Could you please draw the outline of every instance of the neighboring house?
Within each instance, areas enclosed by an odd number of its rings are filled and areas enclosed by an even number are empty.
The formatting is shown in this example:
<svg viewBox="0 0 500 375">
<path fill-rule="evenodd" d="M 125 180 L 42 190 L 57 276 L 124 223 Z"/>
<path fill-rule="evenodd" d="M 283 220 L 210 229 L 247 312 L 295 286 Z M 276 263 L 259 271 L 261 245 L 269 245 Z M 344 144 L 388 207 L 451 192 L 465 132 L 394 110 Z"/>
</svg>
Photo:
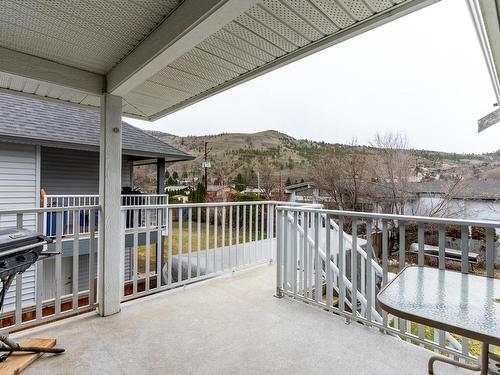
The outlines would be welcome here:
<svg viewBox="0 0 500 375">
<path fill-rule="evenodd" d="M 169 185 L 164 188 L 165 192 L 174 192 L 188 190 L 192 189 L 188 186 L 184 185 Z"/>
<path fill-rule="evenodd" d="M 40 193 L 42 189 L 48 195 L 76 195 L 99 194 L 99 137 L 100 131 L 99 112 L 0 93 L 0 209 L 18 209 L 40 207 L 43 203 Z M 158 170 L 164 169 L 165 163 L 193 159 L 189 155 L 123 121 L 123 152 L 121 174 L 123 188 L 131 188 L 133 180 L 133 166 L 143 164 L 158 164 Z M 29 302 L 35 295 L 35 269 L 29 269 L 23 276 L 23 299 Z M 63 257 L 63 286 L 67 285 L 71 264 L 71 252 L 64 252 Z M 0 227 L 15 226 L 15 217 L 2 217 Z M 31 229 L 35 229 L 35 217 L 33 216 Z M 79 264 L 87 264 L 83 258 Z M 46 276 L 54 273 L 45 271 Z M 87 272 L 82 268 L 79 273 Z M 10 301 L 7 295 L 7 306 Z"/>
<path fill-rule="evenodd" d="M 206 195 L 207 193 L 207 200 L 212 201 L 227 201 L 230 199 L 231 195 L 236 193 L 237 192 L 234 188 L 230 186 L 216 185 L 208 185 Z"/>
<path fill-rule="evenodd" d="M 439 180 L 413 184 L 411 189 L 415 196 L 410 202 L 406 210 L 407 214 L 421 215 L 426 213 L 429 209 L 440 204 L 443 199 L 447 199 L 448 210 L 444 213 L 460 218 L 495 221 L 500 220 L 500 180 L 496 179 L 470 179 L 462 182 L 458 189 L 449 195 L 450 181 Z"/>
<path fill-rule="evenodd" d="M 242 191 L 241 192 L 241 193 L 246 194 L 255 194 L 260 195 L 258 194 L 263 194 L 265 193 L 264 189 L 255 188 L 251 187 L 248 187 Z"/>
</svg>

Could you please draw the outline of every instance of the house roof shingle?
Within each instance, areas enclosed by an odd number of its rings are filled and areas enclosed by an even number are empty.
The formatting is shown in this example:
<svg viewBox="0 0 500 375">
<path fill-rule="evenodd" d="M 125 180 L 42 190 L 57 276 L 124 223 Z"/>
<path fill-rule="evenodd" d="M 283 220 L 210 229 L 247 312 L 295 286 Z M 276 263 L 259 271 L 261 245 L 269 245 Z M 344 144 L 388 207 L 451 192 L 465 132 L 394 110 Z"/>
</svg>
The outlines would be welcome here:
<svg viewBox="0 0 500 375">
<path fill-rule="evenodd" d="M 62 147 L 78 149 L 98 150 L 100 139 L 100 125 L 99 112 L 82 108 L 54 103 L 48 101 L 38 100 L 0 93 L 0 136 L 2 140 L 21 140 L 50 147 Z M 122 122 L 122 146 L 124 154 L 142 157 L 165 157 L 168 161 L 191 160 L 192 156 L 125 122 Z"/>
</svg>

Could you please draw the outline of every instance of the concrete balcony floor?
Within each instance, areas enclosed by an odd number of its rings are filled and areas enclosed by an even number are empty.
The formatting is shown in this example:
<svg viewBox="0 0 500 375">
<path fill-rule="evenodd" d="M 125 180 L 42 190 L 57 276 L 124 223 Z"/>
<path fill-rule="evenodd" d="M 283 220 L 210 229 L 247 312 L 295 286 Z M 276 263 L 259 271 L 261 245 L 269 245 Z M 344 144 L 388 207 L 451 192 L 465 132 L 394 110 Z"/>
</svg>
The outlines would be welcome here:
<svg viewBox="0 0 500 375">
<path fill-rule="evenodd" d="M 66 353 L 59 356 L 46 355 L 28 368 L 23 374 L 240 374 L 426 374 L 427 361 L 431 352 L 381 333 L 377 330 L 356 324 L 347 325 L 341 317 L 287 298 L 280 299 L 274 298 L 274 267 L 265 265 L 227 276 L 213 279 L 184 288 L 147 297 L 124 304 L 121 313 L 103 319 L 93 313 L 44 326 L 12 336 L 17 339 L 23 336 L 57 338 L 59 345 L 66 348 Z M 467 374 L 471 373 L 447 365 L 437 363 L 436 374 Z"/>
</svg>

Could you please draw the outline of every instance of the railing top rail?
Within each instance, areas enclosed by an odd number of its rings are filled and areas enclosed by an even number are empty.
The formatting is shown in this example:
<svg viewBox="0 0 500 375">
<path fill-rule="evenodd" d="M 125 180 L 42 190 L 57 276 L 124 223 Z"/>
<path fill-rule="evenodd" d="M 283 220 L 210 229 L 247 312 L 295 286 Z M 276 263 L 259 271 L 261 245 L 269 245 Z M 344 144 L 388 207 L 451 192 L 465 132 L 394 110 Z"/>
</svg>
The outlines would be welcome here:
<svg viewBox="0 0 500 375">
<path fill-rule="evenodd" d="M 46 194 L 45 197 L 48 198 L 88 198 L 99 197 L 99 194 Z M 169 195 L 167 194 L 121 194 L 121 197 L 152 197 L 150 196 L 159 197 L 164 197 Z"/>
<path fill-rule="evenodd" d="M 48 198 L 90 198 L 97 197 L 100 195 L 96 194 L 59 194 L 53 195 L 47 194 L 43 197 Z"/>
<path fill-rule="evenodd" d="M 321 208 L 323 206 L 319 204 L 294 203 L 292 202 L 272 201 L 268 200 L 269 201 L 254 201 L 234 202 L 230 201 L 226 202 L 193 203 L 175 204 L 163 204 L 143 205 L 139 206 L 133 205 L 124 205 L 120 208 L 123 210 L 139 209 L 182 208 L 214 207 L 231 206 L 257 205 L 268 204 L 279 205 L 283 204 L 288 206 L 309 207 Z"/>
<path fill-rule="evenodd" d="M 122 197 L 153 197 L 151 196 L 158 197 L 164 197 L 169 195 L 167 194 L 151 194 L 147 193 L 149 194 L 121 194 Z"/>
<path fill-rule="evenodd" d="M 485 227 L 500 228 L 500 221 L 473 220 L 432 217 L 419 216 L 403 215 L 390 214 L 370 213 L 353 211 L 331 210 L 319 208 L 305 207 L 299 207 L 286 205 L 276 207 L 279 210 L 317 212 L 334 216 L 351 217 L 366 219 L 394 220 L 399 221 L 409 221 L 438 224 L 453 225 L 463 225 Z"/>
<path fill-rule="evenodd" d="M 83 206 L 61 207 L 50 207 L 36 208 L 14 209 L 10 209 L 0 210 L 0 215 L 19 214 L 39 213 L 50 212 L 78 211 L 79 210 L 101 210 L 101 205 L 90 205 L 88 206 Z"/>
</svg>

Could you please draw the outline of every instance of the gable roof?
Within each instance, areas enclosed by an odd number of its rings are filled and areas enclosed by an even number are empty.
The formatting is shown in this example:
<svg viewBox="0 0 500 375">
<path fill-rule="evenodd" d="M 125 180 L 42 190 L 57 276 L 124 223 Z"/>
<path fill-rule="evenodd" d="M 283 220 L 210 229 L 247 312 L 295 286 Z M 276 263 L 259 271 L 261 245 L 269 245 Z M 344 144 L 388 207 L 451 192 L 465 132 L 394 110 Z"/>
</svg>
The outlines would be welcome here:
<svg viewBox="0 0 500 375">
<path fill-rule="evenodd" d="M 500 200 L 500 181 L 497 179 L 488 179 L 470 178 L 462 181 L 460 186 L 452 197 L 458 199 L 483 200 Z M 450 188 L 450 182 L 443 180 L 437 180 L 426 182 L 415 183 L 410 187 L 417 195 L 445 195 Z"/>
<path fill-rule="evenodd" d="M 0 134 L 1 140 L 19 141 L 51 147 L 58 147 L 83 150 L 98 151 L 100 140 L 100 127 L 99 112 L 82 108 L 39 100 L 0 93 Z M 168 161 L 190 160 L 194 157 L 125 122 L 122 122 L 122 152 L 127 155 L 150 158 L 163 157 Z"/>
</svg>

